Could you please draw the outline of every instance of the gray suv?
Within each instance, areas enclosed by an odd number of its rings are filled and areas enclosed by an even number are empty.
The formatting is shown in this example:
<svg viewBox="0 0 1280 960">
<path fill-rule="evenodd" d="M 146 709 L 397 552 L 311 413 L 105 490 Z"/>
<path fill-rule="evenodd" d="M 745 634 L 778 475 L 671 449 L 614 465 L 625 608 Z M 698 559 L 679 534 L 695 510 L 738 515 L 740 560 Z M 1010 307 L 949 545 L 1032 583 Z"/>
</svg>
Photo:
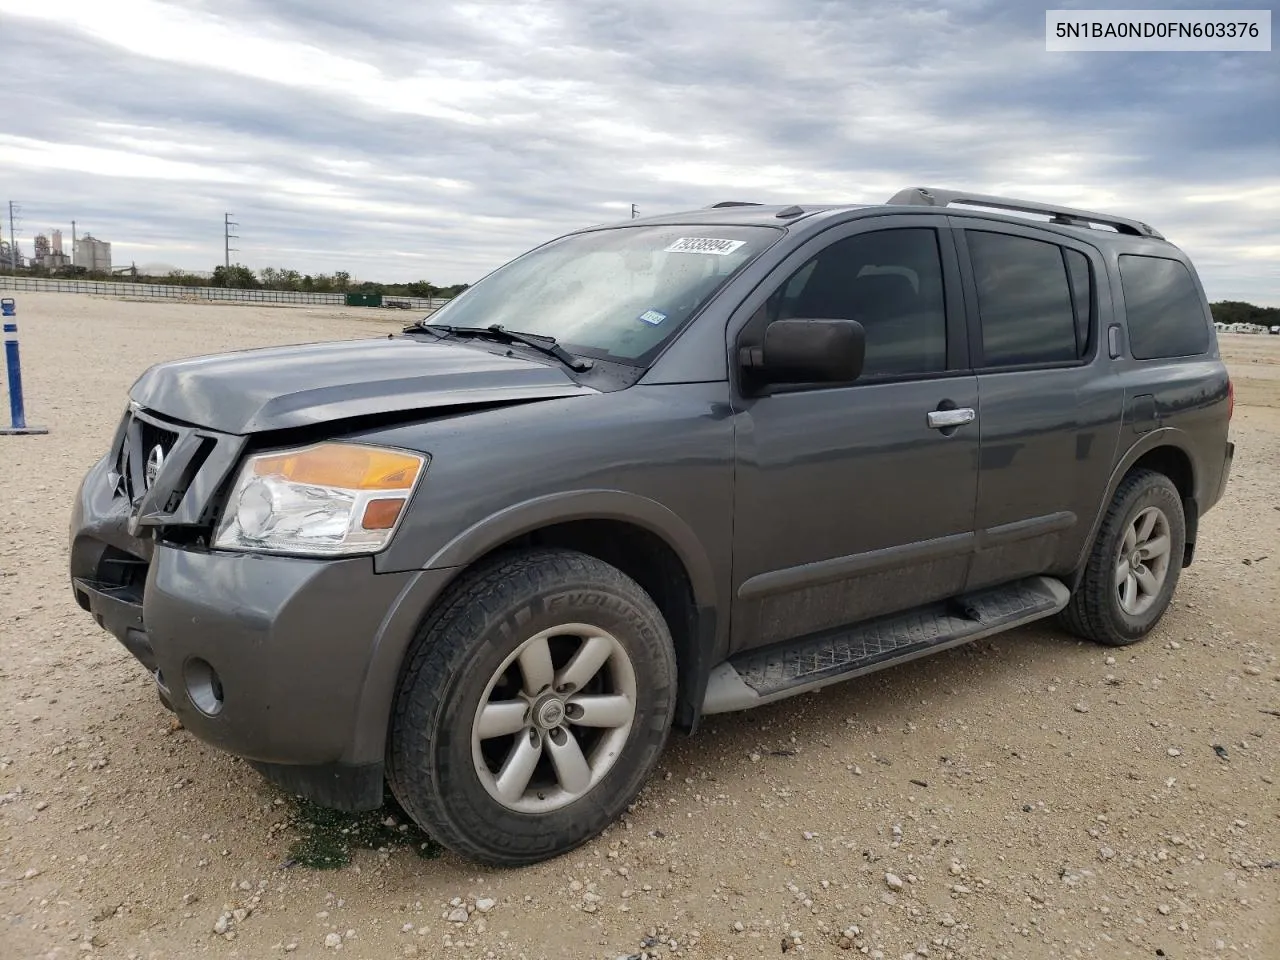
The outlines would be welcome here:
<svg viewBox="0 0 1280 960">
<path fill-rule="evenodd" d="M 153 674 L 160 697 L 194 735 L 243 758 L 282 787 L 339 809 L 377 808 L 385 787 L 429 834 L 460 854 L 493 864 L 521 865 L 564 853 L 601 832 L 636 798 L 674 726 L 693 731 L 701 716 L 761 705 L 1055 615 L 1071 633 L 1111 646 L 1137 642 L 1159 621 L 1194 550 L 1200 517 L 1220 499 L 1230 470 L 1232 392 L 1201 285 L 1187 257 L 1148 225 L 1111 215 L 990 196 L 911 188 L 878 205 L 768 206 L 741 202 L 577 231 L 526 252 L 398 336 L 256 350 L 156 365 L 139 378 L 109 451 L 84 478 L 72 517 L 70 572 L 75 598 Z"/>
</svg>

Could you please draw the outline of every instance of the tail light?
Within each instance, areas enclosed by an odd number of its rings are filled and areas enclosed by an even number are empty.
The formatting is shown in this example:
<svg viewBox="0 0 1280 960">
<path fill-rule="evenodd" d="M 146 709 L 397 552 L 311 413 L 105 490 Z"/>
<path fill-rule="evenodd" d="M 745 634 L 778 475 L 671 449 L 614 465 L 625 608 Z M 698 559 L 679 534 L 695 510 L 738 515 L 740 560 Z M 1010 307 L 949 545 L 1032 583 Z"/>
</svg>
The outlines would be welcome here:
<svg viewBox="0 0 1280 960">
<path fill-rule="evenodd" d="M 1229 376 L 1228 381 L 1228 398 L 1228 420 L 1230 421 L 1233 414 L 1235 398 L 1234 385 Z"/>
</svg>

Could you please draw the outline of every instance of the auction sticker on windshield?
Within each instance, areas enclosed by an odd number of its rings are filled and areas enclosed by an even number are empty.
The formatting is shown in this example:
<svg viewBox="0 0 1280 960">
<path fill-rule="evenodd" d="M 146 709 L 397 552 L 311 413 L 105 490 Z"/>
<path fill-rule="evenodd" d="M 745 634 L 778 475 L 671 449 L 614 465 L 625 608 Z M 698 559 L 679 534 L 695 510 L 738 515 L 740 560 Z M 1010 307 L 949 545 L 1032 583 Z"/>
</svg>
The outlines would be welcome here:
<svg viewBox="0 0 1280 960">
<path fill-rule="evenodd" d="M 697 253 L 719 255 L 729 255 L 745 244 L 745 241 L 724 239 L 687 237 L 677 239 L 665 248 L 663 252 L 676 253 Z"/>
</svg>

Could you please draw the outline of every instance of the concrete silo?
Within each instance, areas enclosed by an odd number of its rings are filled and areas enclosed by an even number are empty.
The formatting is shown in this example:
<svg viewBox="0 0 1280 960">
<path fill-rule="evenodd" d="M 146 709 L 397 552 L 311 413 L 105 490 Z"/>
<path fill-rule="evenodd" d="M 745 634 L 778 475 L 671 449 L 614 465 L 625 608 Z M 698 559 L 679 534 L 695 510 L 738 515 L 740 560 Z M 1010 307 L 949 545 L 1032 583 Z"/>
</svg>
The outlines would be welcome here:
<svg viewBox="0 0 1280 960">
<path fill-rule="evenodd" d="M 74 240 L 74 265 L 93 272 L 111 273 L 111 260 L 110 243 L 93 238 L 89 233 L 82 238 Z"/>
</svg>

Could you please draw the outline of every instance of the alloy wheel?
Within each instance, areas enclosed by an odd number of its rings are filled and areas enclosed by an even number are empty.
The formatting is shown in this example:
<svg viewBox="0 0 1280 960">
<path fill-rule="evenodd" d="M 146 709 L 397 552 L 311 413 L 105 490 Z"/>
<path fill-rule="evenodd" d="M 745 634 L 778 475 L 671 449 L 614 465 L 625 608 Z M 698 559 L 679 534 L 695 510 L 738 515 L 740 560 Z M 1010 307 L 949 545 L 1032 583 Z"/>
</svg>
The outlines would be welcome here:
<svg viewBox="0 0 1280 960">
<path fill-rule="evenodd" d="M 1115 567 L 1114 585 L 1121 610 L 1132 616 L 1140 616 L 1148 611 L 1157 601 L 1169 572 L 1171 545 L 1169 522 L 1164 512 L 1157 507 L 1147 507 L 1138 513 L 1126 529 L 1120 545 Z"/>
<path fill-rule="evenodd" d="M 573 623 L 541 631 L 520 644 L 491 677 L 476 712 L 472 728 L 472 756 L 478 778 L 490 796 L 509 809 L 525 813 L 544 813 L 566 806 L 588 793 L 613 767 L 627 741 L 636 713 L 636 678 L 633 664 L 621 643 L 608 632 L 592 625 Z"/>
</svg>

